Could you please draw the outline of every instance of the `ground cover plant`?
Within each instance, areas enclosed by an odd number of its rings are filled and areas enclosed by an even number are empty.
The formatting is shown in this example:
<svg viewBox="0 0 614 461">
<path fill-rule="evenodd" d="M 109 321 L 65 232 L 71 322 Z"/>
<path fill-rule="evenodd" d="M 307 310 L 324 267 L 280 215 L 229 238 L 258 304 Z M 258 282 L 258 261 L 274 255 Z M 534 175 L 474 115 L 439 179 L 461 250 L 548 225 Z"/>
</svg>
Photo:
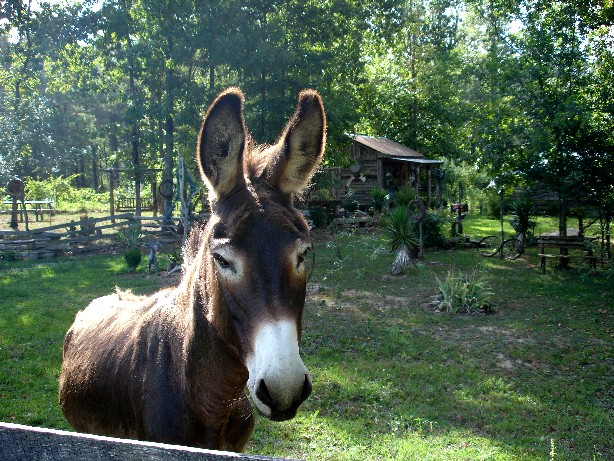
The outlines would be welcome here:
<svg viewBox="0 0 614 461">
<path fill-rule="evenodd" d="M 549 266 L 545 275 L 541 274 L 536 249 L 529 248 L 517 261 L 481 257 L 471 248 L 426 253 L 425 261 L 398 278 L 388 275 L 392 259 L 382 233 L 344 234 L 332 238 L 327 234 L 316 235 L 317 262 L 309 286 L 302 340 L 303 358 L 313 377 L 314 391 L 292 422 L 274 423 L 259 417 L 252 441 L 246 446 L 250 453 L 314 460 L 404 459 L 409 460 L 614 460 L 612 443 L 614 389 L 612 345 L 614 338 L 614 285 L 606 270 L 593 273 L 576 261 L 568 271 Z M 56 395 L 63 337 L 77 311 L 95 297 L 111 292 L 115 285 L 145 294 L 170 281 L 160 275 L 128 274 L 121 254 L 46 261 L 8 261 L 0 263 L 0 420 L 69 430 L 60 412 Z M 434 312 L 428 305 L 437 288 L 436 276 L 443 280 L 449 271 L 471 273 L 476 270 L 487 277 L 497 312 L 491 315 L 458 315 Z M 467 217 L 464 232 L 478 237 L 496 233 L 499 222 Z M 548 220 L 538 220 L 538 226 L 549 227 Z"/>
</svg>

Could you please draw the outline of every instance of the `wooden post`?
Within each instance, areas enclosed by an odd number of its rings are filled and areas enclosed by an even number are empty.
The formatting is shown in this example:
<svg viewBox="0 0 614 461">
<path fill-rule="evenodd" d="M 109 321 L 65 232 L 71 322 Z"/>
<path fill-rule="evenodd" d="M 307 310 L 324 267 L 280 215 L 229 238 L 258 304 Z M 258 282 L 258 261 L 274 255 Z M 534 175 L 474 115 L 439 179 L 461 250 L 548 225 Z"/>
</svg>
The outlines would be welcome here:
<svg viewBox="0 0 614 461">
<path fill-rule="evenodd" d="M 10 227 L 15 230 L 19 229 L 18 228 L 17 215 L 17 207 L 18 209 L 17 202 L 17 198 L 16 196 L 12 196 L 11 220 Z"/>
<path fill-rule="evenodd" d="M 151 189 L 152 198 L 153 216 L 157 218 L 158 208 L 158 204 L 157 183 L 154 175 L 154 177 L 152 180 Z"/>
<path fill-rule="evenodd" d="M 110 216 L 114 216 L 115 212 L 114 205 L 114 194 L 115 180 L 114 176 L 115 172 L 114 168 L 107 171 L 109 171 L 109 186 L 110 192 L 109 190 L 110 196 Z M 112 219 L 112 223 L 116 223 L 114 219 Z"/>
<path fill-rule="evenodd" d="M 431 168 L 430 164 L 427 168 L 427 184 L 428 182 L 427 189 L 428 189 L 427 194 L 428 199 L 427 203 L 427 207 L 431 206 L 432 186 L 432 179 Z"/>
<path fill-rule="evenodd" d="M 418 165 L 415 170 L 416 172 L 416 197 L 419 198 L 420 194 L 420 183 L 421 169 L 420 165 Z"/>
</svg>

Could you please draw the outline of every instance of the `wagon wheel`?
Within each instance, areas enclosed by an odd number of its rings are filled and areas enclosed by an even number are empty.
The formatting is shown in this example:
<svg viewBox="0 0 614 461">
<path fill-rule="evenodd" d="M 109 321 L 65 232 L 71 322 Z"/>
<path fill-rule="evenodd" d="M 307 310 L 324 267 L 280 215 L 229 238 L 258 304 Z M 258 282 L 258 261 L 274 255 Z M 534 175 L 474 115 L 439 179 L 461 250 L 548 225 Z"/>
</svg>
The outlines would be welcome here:
<svg viewBox="0 0 614 461">
<path fill-rule="evenodd" d="M 24 182 L 17 178 L 12 178 L 14 179 L 9 180 L 6 186 L 7 191 L 11 196 L 16 197 L 22 197 L 24 193 Z"/>
<path fill-rule="evenodd" d="M 418 215 L 416 219 L 416 221 L 421 222 L 425 219 L 427 210 L 426 205 L 424 201 L 420 199 L 415 199 L 410 201 L 407 205 L 407 207 L 408 211 L 412 211 L 411 210 L 414 205 L 416 207 L 418 211 Z"/>
<path fill-rule="evenodd" d="M 518 258 L 522 254 L 524 250 L 522 243 L 519 239 L 515 238 L 510 239 L 506 240 L 501 244 L 500 250 L 503 258 L 510 260 L 514 260 Z"/>
<path fill-rule="evenodd" d="M 158 189 L 161 196 L 168 199 L 168 198 L 172 197 L 173 193 L 174 186 L 172 180 L 166 179 L 165 180 L 161 182 Z"/>
<path fill-rule="evenodd" d="M 480 240 L 477 245 L 478 251 L 482 256 L 486 257 L 490 257 L 494 256 L 499 252 L 500 240 L 497 236 L 492 235 L 485 237 Z"/>
</svg>

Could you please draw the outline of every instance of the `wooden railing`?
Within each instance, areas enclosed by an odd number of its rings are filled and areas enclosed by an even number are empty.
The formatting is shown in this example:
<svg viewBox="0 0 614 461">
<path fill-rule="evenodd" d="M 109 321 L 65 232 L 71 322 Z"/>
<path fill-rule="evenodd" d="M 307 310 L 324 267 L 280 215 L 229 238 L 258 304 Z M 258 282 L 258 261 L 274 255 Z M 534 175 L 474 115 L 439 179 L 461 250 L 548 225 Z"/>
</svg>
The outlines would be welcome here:
<svg viewBox="0 0 614 461">
<path fill-rule="evenodd" d="M 121 439 L 25 426 L 7 423 L 0 423 L 0 460 L 15 461 L 41 461 L 80 460 L 109 461 L 113 460 L 132 461 L 141 460 L 174 461 L 271 461 L 276 459 L 253 455 L 248 455 L 155 443 Z"/>
<path fill-rule="evenodd" d="M 12 250 L 33 259 L 41 257 L 50 257 L 60 254 L 74 254 L 105 249 L 119 243 L 116 238 L 120 229 L 136 222 L 140 223 L 144 239 L 155 238 L 164 244 L 175 243 L 181 240 L 182 236 L 177 234 L 177 224 L 168 225 L 162 224 L 162 218 L 137 216 L 131 213 L 117 215 L 99 218 L 87 218 L 77 221 L 24 231 L 16 231 L 0 230 L 0 251 Z"/>
</svg>

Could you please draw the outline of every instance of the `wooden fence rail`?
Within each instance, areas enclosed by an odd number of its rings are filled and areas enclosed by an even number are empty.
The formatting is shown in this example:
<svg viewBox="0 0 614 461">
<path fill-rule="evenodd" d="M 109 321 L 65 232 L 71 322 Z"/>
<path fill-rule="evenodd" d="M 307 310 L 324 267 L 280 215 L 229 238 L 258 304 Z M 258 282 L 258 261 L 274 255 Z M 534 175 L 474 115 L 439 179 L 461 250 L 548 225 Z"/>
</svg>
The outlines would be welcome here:
<svg viewBox="0 0 614 461">
<path fill-rule="evenodd" d="M 144 442 L 61 431 L 0 422 L 0 460 L 15 461 L 60 461 L 69 460 L 116 461 L 140 461 L 144 460 L 163 461 L 271 461 L 281 459 L 250 455 L 246 455 L 148 442 Z"/>
<path fill-rule="evenodd" d="M 12 250 L 34 259 L 68 253 L 76 254 L 103 249 L 115 244 L 119 243 L 116 238 L 120 229 L 136 222 L 140 223 L 144 239 L 157 239 L 163 244 L 178 243 L 183 236 L 177 234 L 177 226 L 162 224 L 162 218 L 137 216 L 131 213 L 126 213 L 102 218 L 88 218 L 78 221 L 39 228 L 28 231 L 16 231 L 0 230 L 0 251 Z M 93 243 L 106 239 L 106 244 L 95 246 Z"/>
</svg>

